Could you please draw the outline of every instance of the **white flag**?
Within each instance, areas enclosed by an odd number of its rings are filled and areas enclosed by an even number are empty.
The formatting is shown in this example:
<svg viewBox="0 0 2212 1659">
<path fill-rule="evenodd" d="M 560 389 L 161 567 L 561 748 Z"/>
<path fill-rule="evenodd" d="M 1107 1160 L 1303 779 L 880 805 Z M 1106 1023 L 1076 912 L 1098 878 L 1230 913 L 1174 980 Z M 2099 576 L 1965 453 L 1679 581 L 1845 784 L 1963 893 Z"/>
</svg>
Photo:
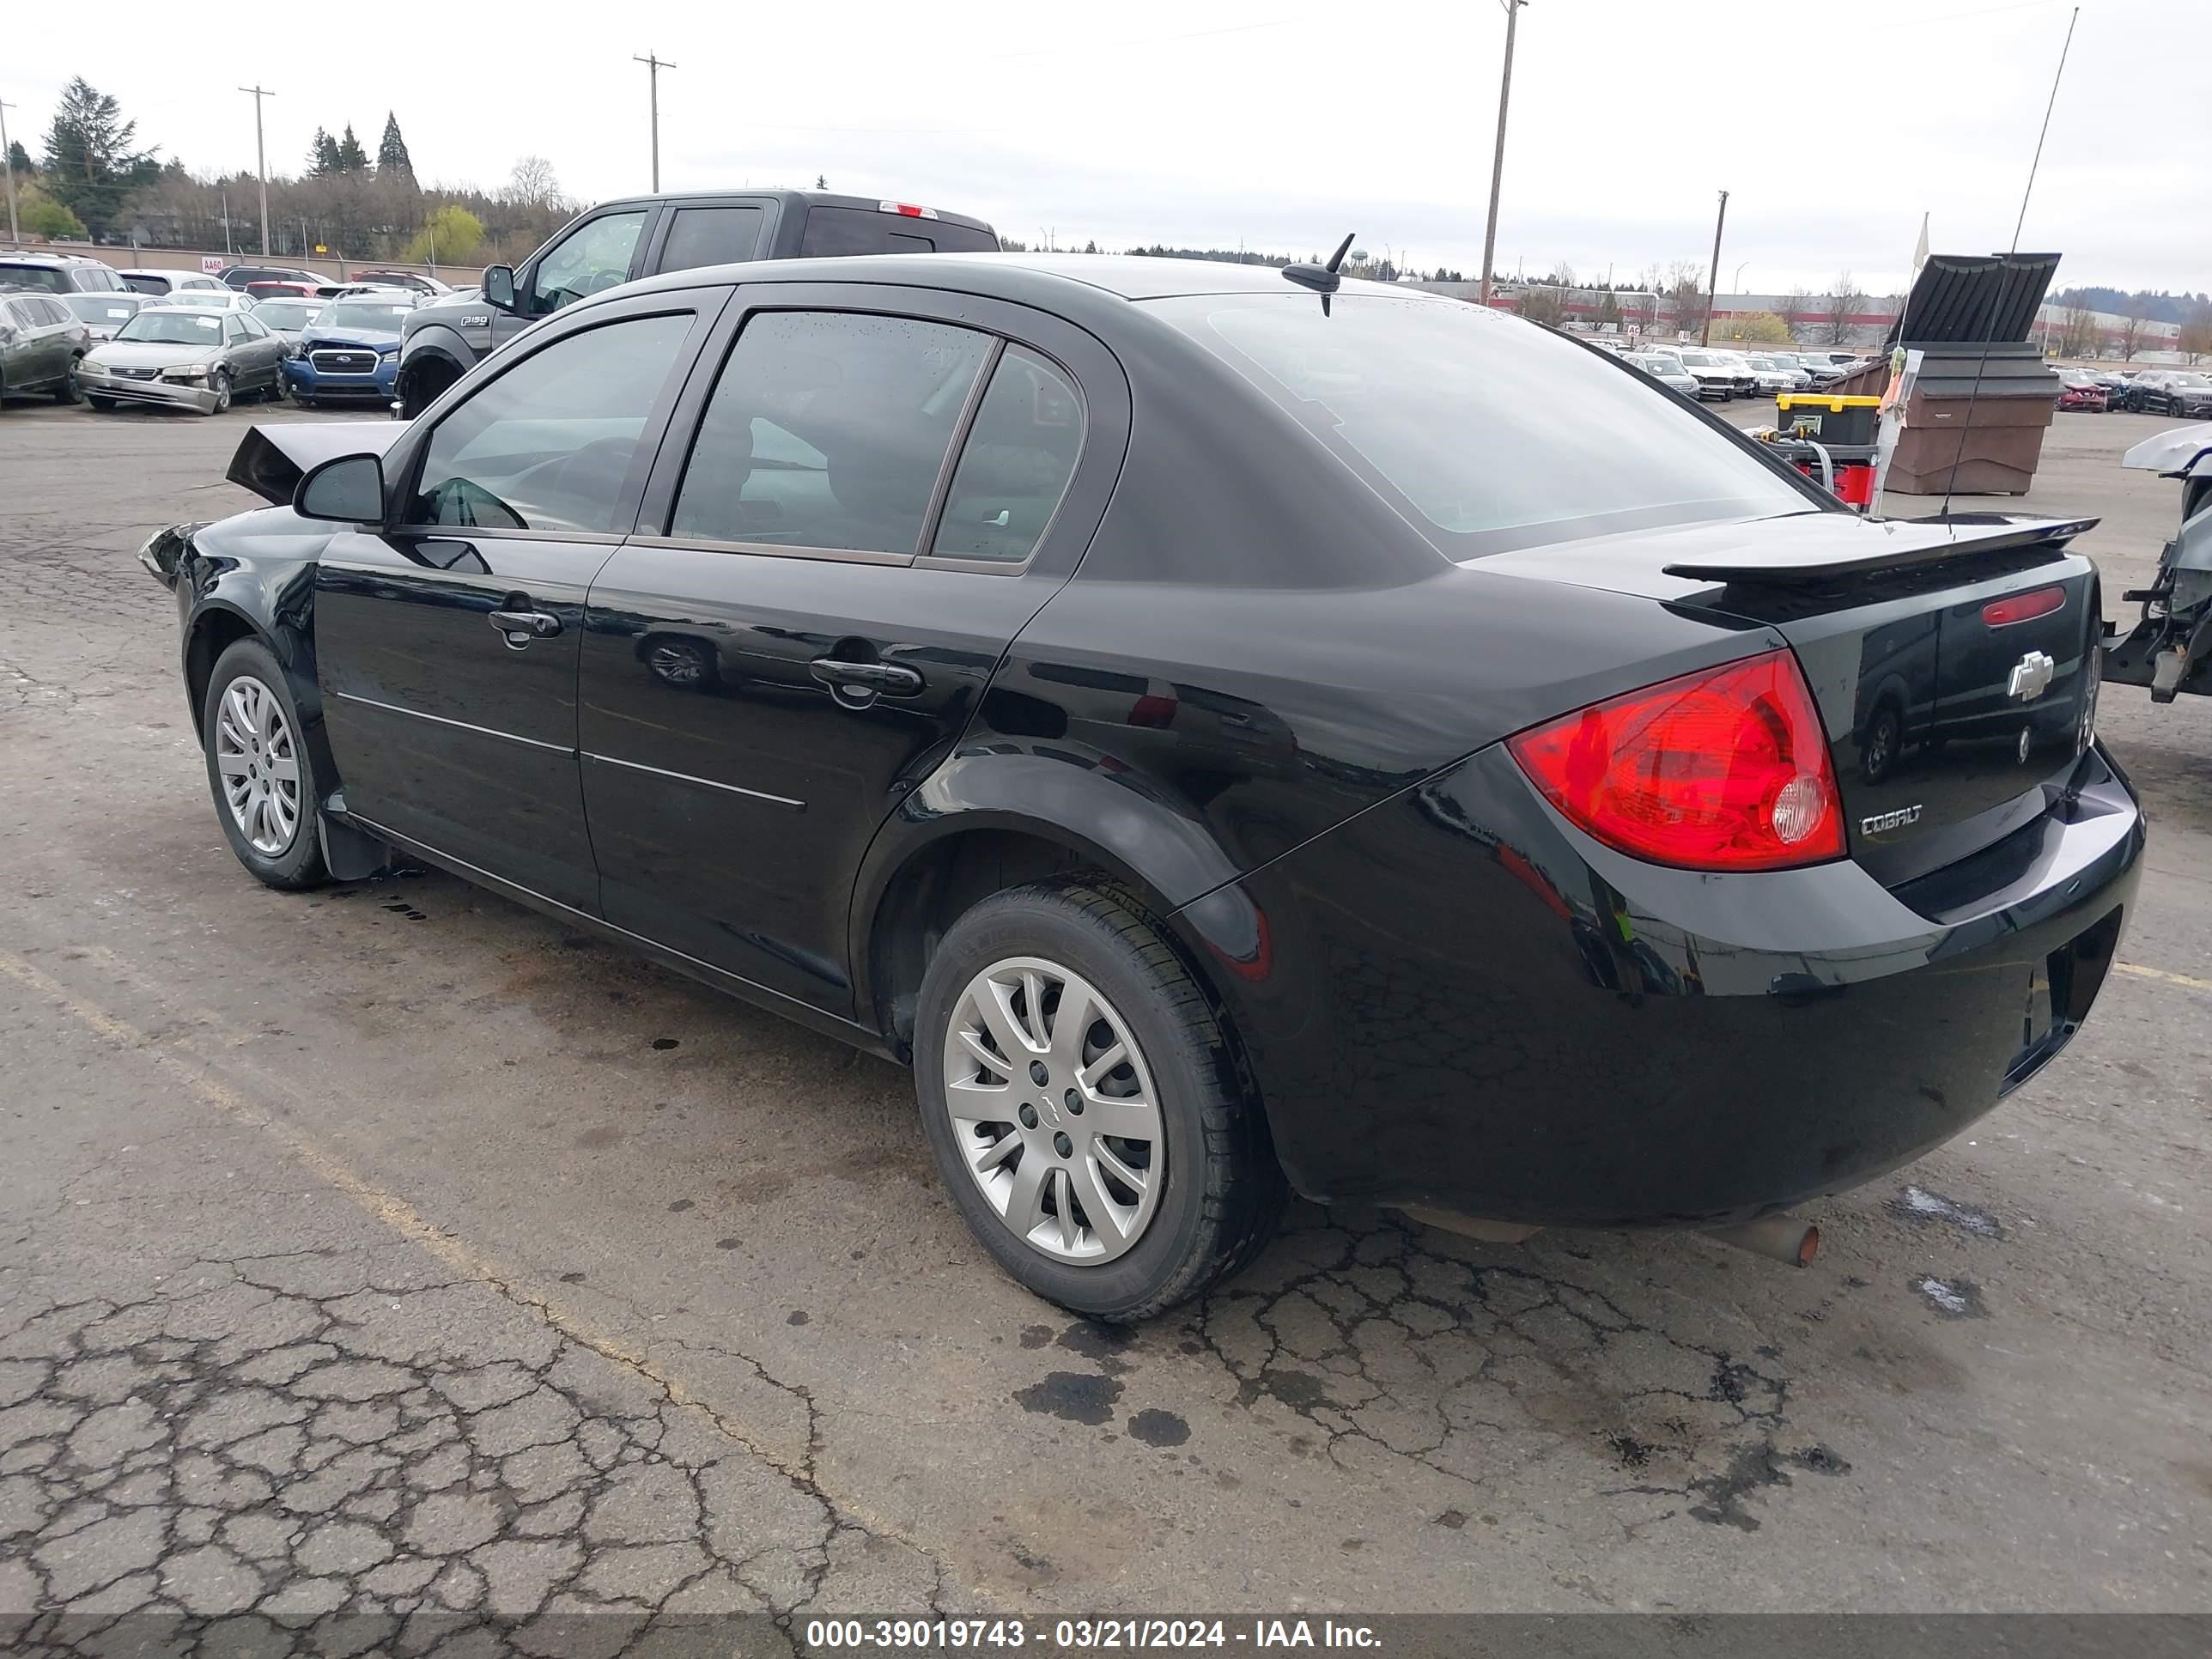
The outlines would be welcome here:
<svg viewBox="0 0 2212 1659">
<path fill-rule="evenodd" d="M 1929 255 L 1929 216 L 1924 210 L 1923 222 L 1912 263 L 1912 271 L 1916 276 L 1925 264 Z"/>
</svg>

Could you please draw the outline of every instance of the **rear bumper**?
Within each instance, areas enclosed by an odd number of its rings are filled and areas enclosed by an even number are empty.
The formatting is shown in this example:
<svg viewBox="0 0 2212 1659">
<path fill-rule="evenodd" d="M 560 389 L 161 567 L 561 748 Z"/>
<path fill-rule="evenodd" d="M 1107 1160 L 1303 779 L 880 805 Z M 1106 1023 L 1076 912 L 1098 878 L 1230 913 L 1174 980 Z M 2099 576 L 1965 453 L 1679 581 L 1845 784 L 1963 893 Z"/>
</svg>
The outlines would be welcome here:
<svg viewBox="0 0 2212 1659">
<path fill-rule="evenodd" d="M 1177 914 L 1180 933 L 1222 993 L 1264 1097 L 1279 1153 L 1298 1190 L 1317 1199 L 1423 1206 L 1537 1225 L 1711 1225 L 1856 1186 L 1954 1137 L 2064 1047 L 2102 987 L 2139 878 L 2143 823 L 2129 785 L 2095 750 L 2083 759 L 2078 805 L 2052 811 L 1989 851 L 1893 894 L 1853 863 L 1726 878 L 1665 870 L 1620 856 L 1581 836 L 1534 795 L 1502 748 L 1492 748 Z"/>
<path fill-rule="evenodd" d="M 206 415 L 215 412 L 216 395 L 207 386 L 121 377 L 88 364 L 79 367 L 79 390 L 88 396 L 147 405 L 189 409 Z"/>
</svg>

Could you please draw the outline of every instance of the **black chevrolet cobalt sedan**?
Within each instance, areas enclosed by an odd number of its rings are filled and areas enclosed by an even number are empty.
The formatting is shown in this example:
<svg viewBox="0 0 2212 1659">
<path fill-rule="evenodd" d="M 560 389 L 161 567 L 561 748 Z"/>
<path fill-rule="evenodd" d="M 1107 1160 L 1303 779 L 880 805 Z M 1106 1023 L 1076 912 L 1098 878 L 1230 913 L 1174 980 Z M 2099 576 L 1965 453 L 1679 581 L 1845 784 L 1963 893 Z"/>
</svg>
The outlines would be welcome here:
<svg viewBox="0 0 2212 1659">
<path fill-rule="evenodd" d="M 185 677 L 221 829 L 254 876 L 288 890 L 420 859 L 914 1068 L 924 1131 L 949 1192 L 986 1249 L 1024 1285 L 1084 1314 L 1133 1319 L 1203 1290 L 1266 1241 L 1287 1191 L 1510 1224 L 1721 1227 L 1859 1183 L 1954 1136 L 2051 1059 L 2081 1024 L 2112 963 L 2137 878 L 2143 827 L 2130 784 L 2093 738 L 2100 600 L 2074 524 L 1995 517 L 1867 523 L 1615 359 L 1486 308 L 1356 283 L 1325 296 L 1273 270 L 1138 258 L 936 255 L 687 270 L 578 303 L 482 364 L 412 423 L 263 425 L 230 469 L 273 506 L 155 535 L 143 556 L 177 596 Z"/>
</svg>

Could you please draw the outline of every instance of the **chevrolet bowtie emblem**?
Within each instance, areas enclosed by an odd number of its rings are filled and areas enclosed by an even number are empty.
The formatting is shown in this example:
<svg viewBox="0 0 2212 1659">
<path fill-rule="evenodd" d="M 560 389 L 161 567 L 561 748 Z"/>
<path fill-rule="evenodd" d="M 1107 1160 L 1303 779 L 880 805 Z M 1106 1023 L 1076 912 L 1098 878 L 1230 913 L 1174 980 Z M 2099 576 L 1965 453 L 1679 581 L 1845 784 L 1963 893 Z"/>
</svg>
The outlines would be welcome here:
<svg viewBox="0 0 2212 1659">
<path fill-rule="evenodd" d="M 2046 690 L 2055 677 L 2055 662 L 2051 657 L 2041 651 L 2031 651 L 2023 656 L 2011 671 L 2008 684 L 2008 696 L 2024 702 L 2033 702 Z"/>
</svg>

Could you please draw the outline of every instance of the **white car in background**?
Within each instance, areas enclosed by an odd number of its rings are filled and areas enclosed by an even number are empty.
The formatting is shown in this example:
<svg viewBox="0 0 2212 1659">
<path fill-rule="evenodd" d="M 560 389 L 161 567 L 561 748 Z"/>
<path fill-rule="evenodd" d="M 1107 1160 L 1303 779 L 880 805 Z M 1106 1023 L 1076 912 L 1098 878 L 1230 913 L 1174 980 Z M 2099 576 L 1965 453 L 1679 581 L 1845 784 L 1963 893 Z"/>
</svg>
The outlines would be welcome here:
<svg viewBox="0 0 2212 1659">
<path fill-rule="evenodd" d="M 211 289 L 180 289 L 166 295 L 148 295 L 144 302 L 147 307 L 185 307 L 243 311 L 254 311 L 258 302 L 251 295 L 218 284 Z"/>
<path fill-rule="evenodd" d="M 1759 395 L 1768 397 L 1800 389 L 1810 384 L 1810 376 L 1794 361 L 1778 356 L 1761 354 L 1745 354 L 1745 359 L 1752 372 Z"/>
<path fill-rule="evenodd" d="M 121 268 L 116 273 L 126 289 L 143 295 L 161 296 L 188 291 L 225 292 L 225 285 L 215 276 L 192 272 L 143 268 Z"/>
<path fill-rule="evenodd" d="M 128 290 L 96 293 L 76 293 L 54 296 L 85 325 L 94 344 L 112 339 L 118 329 L 137 313 L 146 296 Z"/>
</svg>

